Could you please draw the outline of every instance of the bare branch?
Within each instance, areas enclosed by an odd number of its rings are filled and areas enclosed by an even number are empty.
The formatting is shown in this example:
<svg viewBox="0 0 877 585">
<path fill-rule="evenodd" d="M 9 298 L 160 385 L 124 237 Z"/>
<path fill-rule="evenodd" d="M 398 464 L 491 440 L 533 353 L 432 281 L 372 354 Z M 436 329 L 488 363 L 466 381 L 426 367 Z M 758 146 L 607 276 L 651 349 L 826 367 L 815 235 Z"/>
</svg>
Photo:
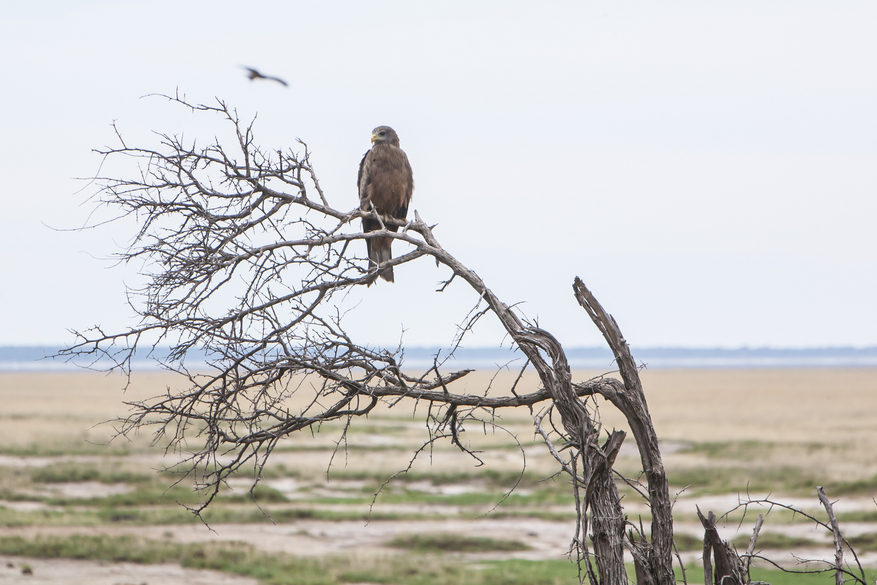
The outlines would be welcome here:
<svg viewBox="0 0 877 585">
<path fill-rule="evenodd" d="M 551 454 L 560 465 L 562 469 L 581 485 L 587 485 L 586 480 L 575 472 L 570 463 L 563 459 L 550 439 L 548 434 L 544 429 L 541 422 L 548 413 L 547 409 L 543 414 L 534 416 L 534 423 L 537 431 L 542 437 Z"/>
<path fill-rule="evenodd" d="M 753 529 L 753 533 L 743 560 L 745 573 L 748 579 L 750 569 L 752 556 L 754 552 L 758 536 L 763 523 L 763 515 L 759 514 L 757 518 L 755 526 Z"/>
<path fill-rule="evenodd" d="M 843 585 L 845 581 L 843 567 L 843 540 L 837 520 L 834 514 L 832 505 L 826 495 L 822 486 L 817 487 L 817 494 L 820 501 L 827 512 L 830 522 L 831 530 L 834 538 L 835 550 L 835 575 L 836 585 Z"/>
</svg>

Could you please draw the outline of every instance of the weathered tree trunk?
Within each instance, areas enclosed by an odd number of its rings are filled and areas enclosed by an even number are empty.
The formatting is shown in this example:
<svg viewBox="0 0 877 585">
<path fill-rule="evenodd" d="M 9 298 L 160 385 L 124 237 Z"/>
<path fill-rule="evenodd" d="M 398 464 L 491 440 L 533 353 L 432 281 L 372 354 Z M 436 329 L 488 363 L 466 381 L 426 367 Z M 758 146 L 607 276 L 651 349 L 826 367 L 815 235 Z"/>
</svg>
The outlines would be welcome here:
<svg viewBox="0 0 877 585">
<path fill-rule="evenodd" d="M 514 313 L 488 289 L 478 275 L 460 264 L 453 258 L 440 253 L 442 259 L 469 283 L 489 305 L 518 346 L 533 365 L 561 418 L 563 429 L 570 442 L 577 450 L 586 469 L 582 483 L 587 486 L 583 515 L 591 507 L 593 520 L 593 537 L 601 585 L 627 585 L 628 581 L 623 561 L 623 541 L 624 519 L 616 486 L 611 475 L 611 468 L 625 435 L 622 431 L 614 433 L 605 446 L 605 450 L 600 448 L 597 442 L 599 432 L 573 385 L 568 361 L 561 345 L 553 335 L 541 328 L 524 325 Z M 424 240 L 441 251 L 429 230 L 424 230 Z M 582 522 L 587 530 L 587 516 Z M 587 538 L 587 534 L 580 534 L 581 539 Z"/>
<path fill-rule="evenodd" d="M 704 573 L 705 585 L 711 585 L 715 583 L 719 585 L 744 585 L 748 582 L 743 562 L 727 542 L 722 540 L 717 531 L 715 515 L 712 511 L 708 512 L 708 517 L 704 517 L 698 507 L 697 513 L 705 530 L 704 543 Z M 714 560 L 714 571 L 712 570 L 711 555 Z"/>
<path fill-rule="evenodd" d="M 672 565 L 673 541 L 673 524 L 668 484 L 661 457 L 657 435 L 654 429 L 635 362 L 616 322 L 603 308 L 577 276 L 573 287 L 578 301 L 601 332 L 614 353 L 624 385 L 610 379 L 601 387 L 600 393 L 624 414 L 634 435 L 647 481 L 649 501 L 652 513 L 651 545 L 644 541 L 638 544 L 638 570 L 650 576 L 656 585 L 674 585 L 675 581 Z M 647 563 L 648 567 L 640 567 L 643 561 Z"/>
<path fill-rule="evenodd" d="M 602 584 L 618 583 L 627 585 L 628 581 L 624 563 L 623 548 L 625 521 L 616 484 L 612 475 L 612 466 L 627 433 L 615 430 L 601 449 L 589 449 L 592 471 L 587 488 L 585 499 L 592 512 L 592 541 Z"/>
<path fill-rule="evenodd" d="M 560 344 L 550 333 L 538 328 L 530 327 L 516 333 L 516 340 L 535 366 L 542 382 L 551 395 L 555 407 L 560 413 L 563 427 L 571 442 L 577 449 L 585 467 L 582 484 L 586 485 L 582 524 L 586 532 L 588 527 L 587 510 L 591 510 L 591 536 L 601 585 L 627 585 L 628 581 L 623 558 L 623 541 L 625 521 L 616 485 L 612 476 L 612 467 L 626 434 L 622 431 L 614 431 L 602 448 L 598 445 L 598 431 L 585 406 L 576 393 L 571 381 L 571 374 L 567 360 Z M 551 360 L 551 366 L 543 360 L 538 350 L 545 352 Z M 580 534 L 580 538 L 587 539 L 588 534 Z"/>
</svg>

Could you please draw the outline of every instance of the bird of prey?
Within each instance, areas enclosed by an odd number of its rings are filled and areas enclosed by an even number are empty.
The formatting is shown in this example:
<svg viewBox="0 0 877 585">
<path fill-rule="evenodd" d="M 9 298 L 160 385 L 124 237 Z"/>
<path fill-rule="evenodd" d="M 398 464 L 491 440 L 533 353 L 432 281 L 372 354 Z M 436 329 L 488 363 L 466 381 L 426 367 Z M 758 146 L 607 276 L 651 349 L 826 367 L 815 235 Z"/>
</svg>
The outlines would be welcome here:
<svg viewBox="0 0 877 585">
<path fill-rule="evenodd" d="M 287 82 L 277 77 L 268 76 L 264 75 L 257 70 L 253 68 L 243 66 L 241 67 L 248 71 L 248 78 L 251 80 L 261 79 L 270 80 L 278 82 L 284 86 L 288 86 Z"/>
<path fill-rule="evenodd" d="M 382 216 L 405 220 L 414 189 L 413 173 L 406 154 L 400 147 L 399 137 L 393 129 L 387 126 L 379 126 L 373 130 L 371 140 L 373 144 L 372 148 L 366 152 L 360 164 L 358 176 L 358 189 L 361 209 L 365 211 L 373 209 Z M 379 237 L 366 240 L 369 260 L 369 272 L 375 272 L 380 264 L 392 259 L 391 247 L 393 237 Z M 382 229 L 381 223 L 374 218 L 363 218 L 363 231 L 368 232 Z M 393 266 L 387 266 L 377 274 L 386 281 L 394 282 Z M 387 225 L 387 229 L 395 232 L 399 227 Z"/>
</svg>

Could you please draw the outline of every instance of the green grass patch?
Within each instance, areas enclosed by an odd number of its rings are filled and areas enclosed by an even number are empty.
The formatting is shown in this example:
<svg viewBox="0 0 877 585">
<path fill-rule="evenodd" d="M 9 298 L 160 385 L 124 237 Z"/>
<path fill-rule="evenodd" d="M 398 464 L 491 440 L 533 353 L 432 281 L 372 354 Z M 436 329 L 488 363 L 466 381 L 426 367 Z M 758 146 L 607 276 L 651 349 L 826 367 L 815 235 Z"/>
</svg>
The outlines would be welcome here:
<svg viewBox="0 0 877 585">
<path fill-rule="evenodd" d="M 877 533 L 866 533 L 854 537 L 850 537 L 846 539 L 849 544 L 857 553 L 877 551 Z"/>
<path fill-rule="evenodd" d="M 687 533 L 674 533 L 674 541 L 679 551 L 686 551 L 703 550 L 703 539 Z"/>
<path fill-rule="evenodd" d="M 142 483 L 154 480 L 156 474 L 137 473 L 121 470 L 104 471 L 96 467 L 90 467 L 69 463 L 60 465 L 55 465 L 34 469 L 30 474 L 31 481 L 39 483 L 67 483 L 93 481 L 103 483 Z"/>
<path fill-rule="evenodd" d="M 10 502 L 29 502 L 40 499 L 33 497 L 35 496 L 20 493 L 7 489 L 0 489 L 0 500 L 4 500 Z"/>
<path fill-rule="evenodd" d="M 818 485 L 823 485 L 827 494 L 831 497 L 843 495 L 873 495 L 877 490 L 877 475 L 870 478 L 850 481 L 825 481 Z"/>
<path fill-rule="evenodd" d="M 838 449 L 835 445 L 816 443 L 799 444 L 795 443 L 781 443 L 753 440 L 738 441 L 690 443 L 680 448 L 676 453 L 683 454 L 700 454 L 712 459 L 729 459 L 745 461 L 750 461 L 761 458 L 775 450 L 791 448 L 798 449 L 810 454 L 827 449 Z"/>
<path fill-rule="evenodd" d="M 476 482 L 481 482 L 488 486 L 509 489 L 516 485 L 520 487 L 536 487 L 550 485 L 558 485 L 564 488 L 568 487 L 565 482 L 546 481 L 546 477 L 526 471 L 523 475 L 517 470 L 507 471 L 487 469 L 481 470 L 437 473 L 410 471 L 406 473 L 400 473 L 393 478 L 389 485 L 427 481 L 435 485 L 464 484 Z M 335 480 L 366 481 L 379 486 L 388 480 L 393 474 L 385 471 L 360 471 L 334 470 L 330 471 L 330 479 Z"/>
<path fill-rule="evenodd" d="M 678 449 L 677 454 L 696 454 L 703 455 L 711 459 L 734 459 L 748 461 L 755 456 L 761 456 L 771 451 L 776 447 L 775 443 L 750 440 L 744 441 L 707 442 L 697 443 L 690 443 Z"/>
<path fill-rule="evenodd" d="M 318 453 L 326 453 L 328 462 L 328 458 L 335 451 L 342 452 L 379 452 L 396 451 L 400 453 L 410 453 L 422 445 L 413 441 L 410 445 L 403 444 L 397 445 L 367 445 L 347 444 L 341 447 L 337 447 L 334 445 L 278 445 L 272 452 L 282 452 L 293 453 L 297 452 Z"/>
<path fill-rule="evenodd" d="M 188 510 L 176 504 L 162 507 L 109 507 L 86 509 L 80 507 L 51 510 L 19 511 L 0 506 L 0 526 L 12 527 L 29 526 L 96 526 L 112 524 L 117 525 L 177 525 L 201 522 Z M 229 506 L 217 503 L 202 512 L 202 520 L 208 524 L 277 523 L 287 523 L 305 519 L 332 521 L 350 521 L 419 520 L 435 518 L 435 514 L 385 512 L 380 510 L 332 510 L 298 507 L 273 508 L 265 507 L 259 508 L 246 504 Z M 471 518 L 480 517 L 472 513 Z"/>
<path fill-rule="evenodd" d="M 333 497 L 318 497 L 308 498 L 307 503 L 315 505 L 369 505 L 373 500 L 373 496 L 352 496 L 350 497 L 337 496 Z"/>
<path fill-rule="evenodd" d="M 835 577 L 833 572 L 811 573 L 801 573 L 787 572 L 777 569 L 770 569 L 754 567 L 750 571 L 750 576 L 753 581 L 760 581 L 774 585 L 834 585 Z M 703 566 L 690 565 L 685 567 L 688 583 L 702 583 L 704 579 Z M 869 583 L 874 581 L 877 573 L 872 570 L 866 570 L 866 578 Z M 677 580 L 681 579 L 681 571 L 675 567 Z"/>
<path fill-rule="evenodd" d="M 90 441 L 83 436 L 64 441 L 59 441 L 55 443 L 38 443 L 23 445 L 6 445 L 0 446 L 0 454 L 17 457 L 48 457 L 71 456 L 105 456 L 122 457 L 134 454 L 143 454 L 154 453 L 165 445 L 154 446 L 148 439 L 140 439 L 133 441 L 114 441 L 98 444 Z"/>
<path fill-rule="evenodd" d="M 771 549 L 776 550 L 791 551 L 801 548 L 825 547 L 829 545 L 824 541 L 820 541 L 801 537 L 792 537 L 781 534 L 768 532 L 759 534 L 756 545 L 756 550 Z M 751 537 L 746 535 L 740 535 L 731 542 L 740 551 L 745 551 L 748 547 Z"/>
<path fill-rule="evenodd" d="M 108 451 L 107 447 L 95 445 L 78 441 L 72 441 L 68 444 L 49 445 L 37 444 L 18 446 L 12 445 L 8 445 L 0 447 L 0 454 L 15 457 L 43 457 L 73 455 L 113 455 L 124 456 L 129 455 L 133 452 L 127 448 L 121 448 Z"/>
<path fill-rule="evenodd" d="M 242 503 L 255 501 L 259 503 L 282 503 L 290 501 L 279 491 L 269 487 L 263 483 L 259 483 L 252 491 L 240 491 L 229 493 L 228 491 L 222 492 L 218 495 L 219 501 L 234 503 Z"/>
<path fill-rule="evenodd" d="M 557 505 L 566 506 L 574 506 L 574 497 L 569 491 L 561 492 L 554 490 L 536 490 L 529 494 L 521 494 L 514 492 L 507 496 L 505 492 L 468 492 L 460 494 L 435 494 L 411 490 L 407 490 L 401 493 L 391 493 L 383 492 L 377 497 L 377 502 L 387 504 L 412 503 L 423 503 L 439 505 L 460 506 L 493 505 L 501 502 L 502 506 L 517 507 Z"/>
<path fill-rule="evenodd" d="M 873 509 L 849 512 L 836 513 L 837 520 L 841 523 L 848 522 L 877 522 L 877 505 Z"/>
<path fill-rule="evenodd" d="M 678 533 L 674 533 L 674 542 L 678 550 L 684 552 L 688 551 L 701 550 L 703 549 L 703 542 L 702 538 L 686 533 Z M 640 540 L 638 535 L 634 533 L 633 538 L 634 542 L 639 542 Z"/>
<path fill-rule="evenodd" d="M 351 425 L 347 430 L 347 434 L 395 434 L 404 433 L 414 428 L 400 424 L 398 425 Z M 423 430 L 422 426 L 417 428 L 417 430 Z"/>
<path fill-rule="evenodd" d="M 292 477 L 293 478 L 299 478 L 303 476 L 300 470 L 294 468 L 290 468 L 283 464 L 270 464 L 262 469 L 262 475 L 263 479 L 275 479 Z"/>
<path fill-rule="evenodd" d="M 812 524 L 812 520 L 786 509 L 775 507 L 769 510 L 767 506 L 762 507 L 751 505 L 745 515 L 741 508 L 729 515 L 720 517 L 721 522 L 731 525 L 743 523 L 749 526 L 750 530 L 753 527 L 758 514 L 764 515 L 766 524 L 775 525 L 806 524 Z M 845 522 L 877 522 L 877 505 L 874 510 L 866 510 L 847 512 L 836 514 L 842 529 Z M 699 523 L 699 520 L 695 514 L 687 514 L 675 513 L 673 516 L 676 523 L 687 522 Z M 819 502 L 815 502 L 813 507 L 805 510 L 810 514 L 821 521 L 828 522 L 828 517 L 824 510 L 814 508 Z M 782 501 L 782 497 L 775 495 L 775 500 Z M 722 510 L 714 510 L 718 515 Z M 643 522 L 650 517 L 645 516 Z"/>
<path fill-rule="evenodd" d="M 198 506 L 205 498 L 207 494 L 198 491 L 184 485 L 168 485 L 158 482 L 153 482 L 146 485 L 140 485 L 135 489 L 127 493 L 117 494 L 102 497 L 84 498 L 56 497 L 44 498 L 44 502 L 53 506 L 64 506 L 83 505 L 114 508 L 169 504 L 177 503 L 191 507 Z M 287 498 L 280 492 L 259 483 L 251 495 L 248 491 L 232 492 L 226 490 L 218 495 L 215 502 L 238 503 L 252 503 L 254 498 L 258 503 L 271 503 L 288 502 Z"/>
<path fill-rule="evenodd" d="M 187 487 L 181 486 L 173 486 L 169 487 L 155 483 L 147 485 L 139 486 L 131 492 L 100 497 L 84 498 L 58 497 L 50 497 L 43 500 L 46 504 L 54 506 L 63 506 L 84 505 L 100 507 L 116 507 L 170 504 L 177 502 L 187 505 L 196 505 L 202 501 L 202 496 Z"/>
<path fill-rule="evenodd" d="M 761 468 L 741 467 L 697 467 L 683 470 L 668 470 L 667 474 L 670 485 L 678 487 L 688 486 L 690 495 L 756 492 L 762 491 L 801 494 L 813 493 L 816 485 L 822 485 L 817 478 L 796 467 Z"/>
<path fill-rule="evenodd" d="M 54 510 L 20 511 L 0 506 L 0 526 L 10 527 L 33 526 L 93 526 L 105 523 L 93 512 Z"/>
<path fill-rule="evenodd" d="M 32 540 L 26 539 L 18 536 L 0 537 L 0 550 L 3 554 L 41 558 L 57 558 L 86 559 L 119 562 L 153 563 L 176 562 L 182 560 L 178 550 L 179 546 L 174 543 L 142 539 L 130 536 L 103 536 L 77 535 L 68 537 L 39 536 Z"/>
<path fill-rule="evenodd" d="M 487 517 L 494 519 L 501 518 L 535 518 L 547 521 L 558 522 L 567 522 L 576 520 L 577 517 L 574 511 L 566 512 L 553 512 L 538 508 L 534 509 L 525 509 L 509 510 L 500 508 L 492 511 L 487 515 L 483 513 L 470 513 L 464 512 L 459 515 L 460 518 L 475 519 Z"/>
<path fill-rule="evenodd" d="M 533 561 L 513 559 L 501 561 L 487 561 L 478 564 L 484 568 L 473 575 L 471 571 L 466 571 L 470 578 L 465 583 L 476 583 L 486 585 L 576 585 L 580 583 L 578 576 L 578 568 L 576 564 L 566 560 Z"/>
<path fill-rule="evenodd" d="M 388 541 L 387 545 L 392 547 L 412 550 L 418 552 L 486 552 L 505 551 L 509 552 L 530 550 L 530 546 L 520 541 L 514 540 L 495 539 L 483 537 L 470 537 L 447 533 L 421 535 L 419 534 L 400 536 Z"/>
</svg>

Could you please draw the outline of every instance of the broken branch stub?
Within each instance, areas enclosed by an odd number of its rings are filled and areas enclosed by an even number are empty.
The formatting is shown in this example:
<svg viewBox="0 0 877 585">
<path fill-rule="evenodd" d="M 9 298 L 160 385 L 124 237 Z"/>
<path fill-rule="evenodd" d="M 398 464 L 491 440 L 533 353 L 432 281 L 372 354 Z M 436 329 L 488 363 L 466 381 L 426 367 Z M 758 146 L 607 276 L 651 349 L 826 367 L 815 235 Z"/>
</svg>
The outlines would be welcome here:
<svg viewBox="0 0 877 585">
<path fill-rule="evenodd" d="M 709 552 L 712 551 L 712 558 L 714 562 L 714 583 L 724 585 L 745 585 L 747 580 L 744 565 L 736 553 L 726 541 L 722 540 L 716 527 L 716 516 L 712 511 L 708 511 L 708 517 L 704 517 L 698 506 L 697 514 L 705 530 L 704 543 L 704 551 L 705 583 L 709 583 L 713 575 L 709 575 Z"/>
</svg>

